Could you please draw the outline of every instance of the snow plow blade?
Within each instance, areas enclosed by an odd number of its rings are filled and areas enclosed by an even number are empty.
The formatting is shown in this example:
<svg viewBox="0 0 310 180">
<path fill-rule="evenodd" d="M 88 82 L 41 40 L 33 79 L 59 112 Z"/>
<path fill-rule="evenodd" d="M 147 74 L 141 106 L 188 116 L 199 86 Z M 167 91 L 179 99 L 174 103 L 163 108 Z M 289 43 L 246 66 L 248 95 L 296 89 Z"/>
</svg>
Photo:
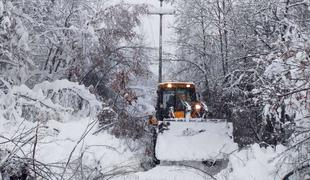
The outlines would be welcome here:
<svg viewBox="0 0 310 180">
<path fill-rule="evenodd" d="M 232 133 L 233 128 L 231 123 L 224 120 L 218 119 L 177 119 L 165 119 L 166 123 L 169 124 L 168 128 L 169 129 L 158 133 L 155 149 L 155 154 L 157 159 L 161 161 L 208 161 L 213 160 L 226 159 L 227 155 L 238 148 L 237 144 L 233 142 Z"/>
</svg>

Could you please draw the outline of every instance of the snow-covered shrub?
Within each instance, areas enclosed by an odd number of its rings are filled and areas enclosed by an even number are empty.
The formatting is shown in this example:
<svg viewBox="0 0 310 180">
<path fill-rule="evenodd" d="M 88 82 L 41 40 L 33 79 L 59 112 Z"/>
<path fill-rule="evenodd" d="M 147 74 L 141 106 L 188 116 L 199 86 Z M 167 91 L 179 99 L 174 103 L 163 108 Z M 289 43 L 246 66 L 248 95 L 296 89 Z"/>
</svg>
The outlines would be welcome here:
<svg viewBox="0 0 310 180">
<path fill-rule="evenodd" d="M 119 113 L 118 119 L 113 128 L 111 132 L 113 134 L 117 137 L 123 137 L 130 138 L 135 140 L 140 138 L 143 137 L 145 130 L 145 121 L 143 121 L 143 119 L 137 117 L 131 116 L 128 112 L 122 111 L 124 112 Z"/>
<path fill-rule="evenodd" d="M 16 156 L 9 158 L 10 154 L 8 151 L 4 151 L 0 149 L 0 162 L 1 160 L 0 169 L 0 179 L 16 179 L 26 180 L 27 178 L 29 179 L 31 178 L 31 174 L 29 170 L 31 168 L 29 167 L 30 163 L 25 159 L 23 159 Z M 9 159 L 4 159 L 7 158 Z"/>
<path fill-rule="evenodd" d="M 221 82 L 217 82 L 215 86 L 214 87 L 210 87 L 210 89 L 204 89 L 204 91 L 202 93 L 202 97 L 209 109 L 209 116 L 213 118 L 220 118 L 226 119 L 224 118 L 231 120 L 231 113 L 229 110 L 229 106 L 228 106 L 226 97 L 222 94 L 226 92 L 225 91 L 222 86 L 221 86 L 217 84 Z"/>
<path fill-rule="evenodd" d="M 289 143 L 292 133 L 296 132 L 296 127 L 309 127 L 306 122 L 309 115 L 309 101 L 310 97 L 309 86 L 309 71 L 310 67 L 309 58 L 309 43 L 306 39 L 298 38 L 299 36 L 290 35 L 294 40 L 286 50 L 275 50 L 267 55 L 252 59 L 256 64 L 256 68 L 242 71 L 238 70 L 233 72 L 226 77 L 224 84 L 224 97 L 232 113 L 232 119 L 234 123 L 234 134 L 239 143 L 246 144 L 254 142 L 260 143 L 261 142 L 274 145 L 282 143 Z"/>
<path fill-rule="evenodd" d="M 21 12 L 18 8 L 15 7 L 13 2 L 9 1 L 1 1 L 0 8 L 0 58 L 0 76 L 3 76 L 16 84 L 23 82 L 27 78 L 28 72 L 28 68 L 33 67 L 34 63 L 30 57 L 29 37 L 29 33 L 27 29 L 27 23 L 23 22 Z"/>
<path fill-rule="evenodd" d="M 263 133 L 264 127 L 262 124 L 263 120 L 261 114 L 263 108 L 262 99 L 258 98 L 259 93 L 262 89 L 262 85 L 264 82 L 261 76 L 261 68 L 259 65 L 256 69 L 242 70 L 244 71 L 238 70 L 234 71 L 225 77 L 224 86 L 222 98 L 224 99 L 226 108 L 226 112 L 228 120 L 232 121 L 234 125 L 233 135 L 235 141 L 242 147 L 254 143 L 258 143 L 262 142 L 266 140 Z"/>
<path fill-rule="evenodd" d="M 54 104 L 58 104 L 63 107 L 71 110 L 74 115 L 85 117 L 87 116 L 92 117 L 96 116 L 99 111 L 101 106 L 100 102 L 96 99 L 95 95 L 91 94 L 88 89 L 84 86 L 77 83 L 71 82 L 67 80 L 58 80 L 51 83 L 46 81 L 42 83 L 35 86 L 33 90 L 41 89 L 46 98 L 51 100 Z"/>
<path fill-rule="evenodd" d="M 285 178 L 289 178 L 291 180 L 309 180 L 305 177 L 308 177 L 310 166 L 302 166 L 305 168 L 298 170 L 294 168 L 295 166 L 294 162 L 294 158 L 298 158 L 298 153 L 291 154 L 291 158 L 287 158 L 282 154 L 289 154 L 290 148 L 282 145 L 278 145 L 274 147 L 269 146 L 265 147 L 262 147 L 258 144 L 253 144 L 233 153 L 229 155 L 229 163 L 227 168 L 223 170 L 215 176 L 219 180 L 243 180 L 254 179 L 261 180 L 259 179 L 270 180 L 289 180 Z"/>
<path fill-rule="evenodd" d="M 260 147 L 257 143 L 247 147 L 237 152 L 232 153 L 229 157 L 229 164 L 227 168 L 219 173 L 216 178 L 220 180 L 234 180 L 265 179 L 263 180 L 281 179 L 285 174 L 287 172 L 290 165 L 288 164 L 283 164 L 283 166 L 279 166 L 280 158 L 280 154 L 284 152 L 287 148 L 282 145 L 279 145 L 274 148 L 270 146 L 265 148 Z"/>
<path fill-rule="evenodd" d="M 299 39 L 293 36 L 296 39 L 292 46 L 282 53 L 274 54 L 270 54 L 267 58 L 271 64 L 266 68 L 265 75 L 272 82 L 268 88 L 270 89 L 270 93 L 265 98 L 268 100 L 264 108 L 263 114 L 267 122 L 270 121 L 274 124 L 273 128 L 274 132 L 273 134 L 279 136 L 282 143 L 285 142 L 290 148 L 287 152 L 282 154 L 284 160 L 288 158 L 295 167 L 292 171 L 296 171 L 302 167 L 309 166 L 310 162 L 310 155 L 309 151 L 310 147 L 310 100 L 310 84 L 309 80 L 310 74 L 310 51 L 309 53 L 310 45 L 310 41 Z"/>
<path fill-rule="evenodd" d="M 306 51 L 310 46 L 310 44 L 304 47 L 294 48 L 294 47 L 289 49 L 285 52 L 281 54 L 270 55 L 268 59 L 271 63 L 266 69 L 265 74 L 270 81 L 271 81 L 271 85 L 269 87 L 271 92 L 269 97 L 270 101 L 266 105 L 264 110 L 264 114 L 265 118 L 272 116 L 274 119 L 282 125 L 291 119 L 295 119 L 297 124 L 303 123 L 303 119 L 309 115 L 310 111 L 310 84 L 309 80 L 310 76 L 310 53 Z"/>
<path fill-rule="evenodd" d="M 7 93 L 9 88 L 11 85 L 5 80 L 1 78 L 0 79 L 0 96 L 2 93 L 6 94 Z"/>
<path fill-rule="evenodd" d="M 85 87 L 69 81 L 67 80 L 58 80 L 51 83 L 49 82 L 44 82 L 35 86 L 33 89 L 30 89 L 24 85 L 20 86 L 15 86 L 10 89 L 5 96 L 1 96 L 2 101 L 0 103 L 4 108 L 5 118 L 10 119 L 14 116 L 18 116 L 25 119 L 29 121 L 41 121 L 45 122 L 49 120 L 65 121 L 72 120 L 72 117 L 95 117 L 99 111 L 101 107 L 101 103 L 96 99 L 95 95 L 91 94 Z"/>
<path fill-rule="evenodd" d="M 309 48 L 310 50 L 309 40 L 297 34 L 288 35 L 290 42 L 278 42 L 282 48 L 269 53 L 268 55 L 253 59 L 257 65 L 255 71 L 251 70 L 245 70 L 239 73 L 231 73 L 226 81 L 225 94 L 228 100 L 227 102 L 232 110 L 232 117 L 234 124 L 234 134 L 235 138 L 239 144 L 244 145 L 255 142 L 260 143 L 265 143 L 273 145 L 284 144 L 290 147 L 287 151 L 280 154 L 279 164 L 288 163 L 295 165 L 291 167 L 291 172 L 296 171 L 308 166 L 310 161 L 309 153 L 310 145 L 309 139 L 310 135 L 310 125 L 309 120 L 310 116 L 310 84 L 309 80 L 310 74 L 310 57 Z M 286 48 L 283 48 L 281 43 L 286 43 Z"/>
<path fill-rule="evenodd" d="M 102 128 L 107 127 L 112 125 L 117 122 L 118 114 L 111 108 L 103 108 L 97 116 L 98 118 L 99 124 L 99 128 Z"/>
</svg>

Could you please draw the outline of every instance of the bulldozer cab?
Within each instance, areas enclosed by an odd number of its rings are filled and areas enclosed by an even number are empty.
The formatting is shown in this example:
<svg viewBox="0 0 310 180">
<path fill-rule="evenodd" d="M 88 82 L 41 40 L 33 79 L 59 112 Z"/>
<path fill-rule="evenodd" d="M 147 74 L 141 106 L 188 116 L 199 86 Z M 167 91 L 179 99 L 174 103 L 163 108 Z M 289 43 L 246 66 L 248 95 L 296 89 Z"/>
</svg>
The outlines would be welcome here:
<svg viewBox="0 0 310 180">
<path fill-rule="evenodd" d="M 194 84 L 190 82 L 168 82 L 166 83 L 161 83 L 158 85 L 157 98 L 156 112 L 156 116 L 158 120 L 162 120 L 166 118 L 177 118 L 175 119 L 185 118 L 188 111 L 192 111 L 190 113 L 192 119 L 194 115 L 194 112 L 201 109 L 201 105 L 197 99 L 196 93 L 196 89 Z"/>
</svg>

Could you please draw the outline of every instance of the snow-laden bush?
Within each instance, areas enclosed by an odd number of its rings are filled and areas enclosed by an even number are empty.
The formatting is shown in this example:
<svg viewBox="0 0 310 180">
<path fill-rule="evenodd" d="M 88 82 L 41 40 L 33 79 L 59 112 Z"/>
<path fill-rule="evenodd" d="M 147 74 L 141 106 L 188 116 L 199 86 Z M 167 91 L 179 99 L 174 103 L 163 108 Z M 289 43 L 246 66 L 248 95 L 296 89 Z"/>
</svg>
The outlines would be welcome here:
<svg viewBox="0 0 310 180">
<path fill-rule="evenodd" d="M 286 150 L 286 147 L 279 145 L 275 148 L 269 147 L 265 148 L 261 148 L 258 144 L 254 144 L 237 152 L 232 153 L 229 157 L 229 163 L 228 167 L 217 175 L 217 179 L 222 180 L 238 180 L 261 179 L 268 180 L 277 179 L 281 179 L 285 174 L 288 170 L 289 164 L 283 164 L 283 166 L 279 166 L 280 157 L 279 159 L 280 154 Z"/>
<path fill-rule="evenodd" d="M 74 120 L 77 117 L 95 117 L 101 108 L 101 103 L 96 99 L 95 95 L 91 94 L 85 87 L 76 83 L 70 82 L 67 80 L 58 80 L 51 83 L 47 81 L 37 85 L 32 89 L 30 89 L 24 85 L 12 87 L 7 93 L 0 96 L 0 106 L 5 118 L 9 120 L 15 119 L 20 117 L 32 122 L 41 121 L 45 122 L 49 120 L 66 121 Z"/>
<path fill-rule="evenodd" d="M 295 119 L 295 123 L 297 123 L 297 126 L 304 126 L 310 127 L 309 125 L 305 124 L 304 118 L 308 117 L 310 113 L 310 81 L 309 83 L 310 75 L 310 43 L 305 43 L 305 47 L 291 48 L 281 54 L 269 55 L 268 60 L 272 63 L 266 68 L 265 75 L 271 82 L 269 86 L 271 93 L 269 97 L 266 97 L 270 100 L 266 104 L 264 110 L 264 114 L 265 118 L 273 118 L 282 125 L 287 121 L 291 119 Z"/>
<path fill-rule="evenodd" d="M 310 147 L 310 81 L 309 83 L 310 75 L 310 42 L 309 40 L 305 42 L 295 42 L 293 46 L 280 54 L 270 54 L 267 59 L 271 63 L 266 69 L 265 74 L 271 83 L 268 87 L 270 92 L 267 96 L 263 97 L 268 100 L 264 107 L 263 115 L 267 122 L 271 123 L 273 127 L 272 132 L 273 136 L 279 137 L 278 139 L 280 143 L 285 143 L 289 148 L 288 152 L 282 154 L 283 159 L 290 159 L 295 166 L 291 171 L 296 171 L 299 169 L 305 169 L 302 167 L 309 167 L 310 163 L 310 155 L 309 151 Z"/>
<path fill-rule="evenodd" d="M 253 179 L 261 180 L 259 179 L 269 180 L 289 180 L 284 178 L 289 174 L 290 176 L 290 180 L 307 180 L 309 176 L 309 168 L 310 167 L 294 171 L 290 171 L 294 168 L 295 164 L 292 163 L 294 158 L 298 158 L 298 153 L 291 153 L 291 158 L 285 158 L 282 154 L 287 154 L 291 149 L 282 145 L 278 145 L 274 147 L 269 146 L 267 147 L 262 147 L 258 144 L 253 144 L 233 153 L 229 155 L 229 163 L 227 168 L 223 170 L 215 176 L 219 180 L 245 180 Z"/>
<path fill-rule="evenodd" d="M 227 104 L 229 104 L 232 110 L 232 117 L 234 124 L 234 136 L 242 146 L 255 142 L 261 144 L 267 144 L 275 146 L 279 144 L 283 144 L 289 147 L 287 151 L 279 155 L 285 163 L 287 161 L 294 165 L 290 171 L 294 172 L 309 166 L 310 162 L 309 152 L 310 146 L 310 118 L 310 56 L 310 42 L 307 34 L 301 35 L 300 33 L 292 31 L 292 34 L 286 34 L 289 40 L 276 42 L 275 45 L 280 47 L 270 52 L 265 56 L 261 56 L 253 59 L 256 64 L 255 70 L 234 71 L 226 77 L 225 87 L 225 95 L 228 99 Z"/>
<path fill-rule="evenodd" d="M 227 118 L 233 122 L 234 126 L 233 137 L 234 135 L 234 140 L 241 147 L 254 143 L 258 143 L 266 140 L 263 133 L 262 121 L 261 112 L 263 108 L 262 100 L 259 96 L 262 90 L 263 78 L 261 74 L 261 66 L 259 66 L 254 69 L 242 70 L 236 70 L 227 75 L 224 82 L 223 94 L 222 95 L 225 102 Z"/>
</svg>

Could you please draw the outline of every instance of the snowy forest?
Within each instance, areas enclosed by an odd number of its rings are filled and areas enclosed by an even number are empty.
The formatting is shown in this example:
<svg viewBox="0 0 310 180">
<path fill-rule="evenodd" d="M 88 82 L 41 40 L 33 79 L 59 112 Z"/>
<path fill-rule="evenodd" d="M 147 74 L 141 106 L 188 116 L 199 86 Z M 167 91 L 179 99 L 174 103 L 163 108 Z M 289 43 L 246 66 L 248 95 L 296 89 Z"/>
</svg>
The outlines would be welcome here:
<svg viewBox="0 0 310 180">
<path fill-rule="evenodd" d="M 163 58 L 165 68 L 164 79 L 174 82 L 193 82 L 199 91 L 198 96 L 208 107 L 208 119 L 223 119 L 232 126 L 229 143 L 217 150 L 204 149 L 204 153 L 212 150 L 213 156 L 207 154 L 209 160 L 206 168 L 201 169 L 193 164 L 158 161 L 154 151 L 154 127 L 148 123 L 149 118 L 155 114 L 158 95 L 158 75 L 151 70 L 152 61 L 158 61 L 158 57 L 151 55 L 153 49 L 146 42 L 147 34 L 138 30 L 142 25 L 144 17 L 149 16 L 154 5 L 142 0 L 0 0 L 0 180 L 61 180 L 65 179 L 120 180 L 124 179 L 145 180 L 165 179 L 194 180 L 207 179 L 230 180 L 310 180 L 310 0 L 163 0 L 163 6 L 168 5 L 174 9 L 174 19 L 173 28 L 175 35 L 171 46 L 175 47 L 175 52 L 164 51 Z M 200 138 L 199 143 L 206 148 L 219 146 L 216 141 L 211 144 L 212 139 Z M 199 137 L 206 130 L 216 134 L 219 129 L 206 128 L 190 134 L 190 138 Z M 175 157 L 181 157 L 182 162 L 189 159 L 181 152 L 188 152 L 186 146 L 175 153 Z M 165 152 L 172 148 L 167 142 L 163 147 Z M 161 134 L 169 135 L 171 128 Z M 163 142 L 158 136 L 158 143 Z M 159 0 L 154 0 L 159 6 Z"/>
</svg>

